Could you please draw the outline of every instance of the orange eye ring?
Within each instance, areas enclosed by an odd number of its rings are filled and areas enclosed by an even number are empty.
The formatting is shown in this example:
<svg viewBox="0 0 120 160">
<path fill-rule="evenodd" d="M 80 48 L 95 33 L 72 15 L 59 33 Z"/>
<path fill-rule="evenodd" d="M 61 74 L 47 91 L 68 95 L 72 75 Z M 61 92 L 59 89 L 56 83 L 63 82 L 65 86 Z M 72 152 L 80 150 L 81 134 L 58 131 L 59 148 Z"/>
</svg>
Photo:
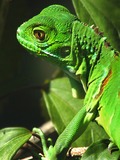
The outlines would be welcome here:
<svg viewBox="0 0 120 160">
<path fill-rule="evenodd" d="M 42 41 L 45 39 L 45 32 L 42 30 L 34 30 L 34 36 L 38 39 Z"/>
</svg>

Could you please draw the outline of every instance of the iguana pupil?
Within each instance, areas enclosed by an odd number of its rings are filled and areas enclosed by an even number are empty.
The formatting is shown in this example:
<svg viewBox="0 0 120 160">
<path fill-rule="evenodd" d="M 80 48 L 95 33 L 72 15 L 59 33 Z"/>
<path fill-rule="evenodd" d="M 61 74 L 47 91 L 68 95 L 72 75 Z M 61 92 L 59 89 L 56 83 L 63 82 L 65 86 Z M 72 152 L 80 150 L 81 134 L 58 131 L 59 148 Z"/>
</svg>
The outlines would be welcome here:
<svg viewBox="0 0 120 160">
<path fill-rule="evenodd" d="M 45 32 L 42 30 L 34 30 L 34 36 L 38 39 L 42 41 L 45 39 Z"/>
</svg>

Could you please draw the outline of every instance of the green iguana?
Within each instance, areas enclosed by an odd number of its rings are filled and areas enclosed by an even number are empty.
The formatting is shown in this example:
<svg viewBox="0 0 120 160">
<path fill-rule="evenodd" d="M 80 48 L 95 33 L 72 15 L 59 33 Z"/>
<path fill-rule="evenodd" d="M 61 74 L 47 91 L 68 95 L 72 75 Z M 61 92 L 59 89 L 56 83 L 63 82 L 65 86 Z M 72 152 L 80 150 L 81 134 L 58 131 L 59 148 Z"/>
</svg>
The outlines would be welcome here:
<svg viewBox="0 0 120 160">
<path fill-rule="evenodd" d="M 58 138 L 54 146 L 50 146 L 48 150 L 45 145 L 45 141 L 40 130 L 42 140 L 45 157 L 40 158 L 43 160 L 56 160 L 65 159 L 66 153 L 72 142 L 82 134 L 86 128 L 90 121 L 95 120 L 101 125 L 109 136 L 112 142 L 116 144 L 120 150 L 120 108 L 120 87 L 119 83 L 120 77 L 120 54 L 112 48 L 106 40 L 106 37 L 104 37 L 99 33 L 95 27 L 90 26 L 90 27 L 81 22 L 77 17 L 72 14 L 64 7 L 60 5 L 52 5 L 42 10 L 37 16 L 36 16 L 24 23 L 18 28 L 17 33 L 17 38 L 21 45 L 23 46 L 34 55 L 35 55 L 59 66 L 63 71 L 67 73 L 70 78 L 72 82 L 72 87 L 75 88 L 76 92 L 80 93 L 79 84 L 83 83 L 82 84 L 85 92 L 84 106 L 75 116 L 66 128 Z"/>
</svg>

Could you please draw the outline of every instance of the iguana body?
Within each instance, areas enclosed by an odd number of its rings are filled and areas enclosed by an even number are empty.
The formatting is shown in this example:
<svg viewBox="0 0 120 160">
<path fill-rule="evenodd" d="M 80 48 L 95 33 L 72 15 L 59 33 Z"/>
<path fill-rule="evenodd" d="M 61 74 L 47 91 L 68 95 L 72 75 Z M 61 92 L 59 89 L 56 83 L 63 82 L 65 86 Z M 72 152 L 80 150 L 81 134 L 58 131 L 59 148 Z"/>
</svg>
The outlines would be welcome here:
<svg viewBox="0 0 120 160">
<path fill-rule="evenodd" d="M 96 28 L 88 26 L 82 23 L 64 7 L 59 5 L 53 5 L 46 8 L 38 15 L 34 17 L 19 27 L 17 31 L 17 37 L 20 43 L 34 55 L 36 55 L 59 66 L 62 69 L 69 75 L 74 82 L 72 88 L 77 81 L 77 87 L 76 89 L 79 93 L 79 83 L 83 85 L 84 90 L 86 93 L 83 109 L 79 111 L 63 132 L 58 138 L 53 148 L 48 150 L 45 154 L 48 160 L 55 160 L 65 157 L 67 150 L 70 146 L 72 142 L 82 134 L 91 120 L 97 120 L 99 124 L 103 127 L 113 142 L 120 148 L 120 135 L 119 137 L 120 129 L 120 113 L 119 109 L 120 103 L 120 87 L 119 83 L 120 75 L 120 57 L 119 53 L 114 51 L 110 45 L 106 42 L 106 38 L 101 36 L 101 35 Z"/>
</svg>

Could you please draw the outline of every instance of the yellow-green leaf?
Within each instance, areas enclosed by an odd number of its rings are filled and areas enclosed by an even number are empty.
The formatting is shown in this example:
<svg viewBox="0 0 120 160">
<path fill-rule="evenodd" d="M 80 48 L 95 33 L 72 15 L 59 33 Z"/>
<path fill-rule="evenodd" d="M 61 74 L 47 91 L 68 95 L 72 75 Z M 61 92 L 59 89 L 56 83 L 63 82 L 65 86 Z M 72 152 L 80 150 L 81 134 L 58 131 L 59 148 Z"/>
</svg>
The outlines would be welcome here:
<svg viewBox="0 0 120 160">
<path fill-rule="evenodd" d="M 11 159 L 17 151 L 31 136 L 31 132 L 28 130 L 24 128 L 15 127 L 13 128 L 5 128 L 0 130 L 0 159 L 3 160 L 11 160 Z"/>
</svg>

